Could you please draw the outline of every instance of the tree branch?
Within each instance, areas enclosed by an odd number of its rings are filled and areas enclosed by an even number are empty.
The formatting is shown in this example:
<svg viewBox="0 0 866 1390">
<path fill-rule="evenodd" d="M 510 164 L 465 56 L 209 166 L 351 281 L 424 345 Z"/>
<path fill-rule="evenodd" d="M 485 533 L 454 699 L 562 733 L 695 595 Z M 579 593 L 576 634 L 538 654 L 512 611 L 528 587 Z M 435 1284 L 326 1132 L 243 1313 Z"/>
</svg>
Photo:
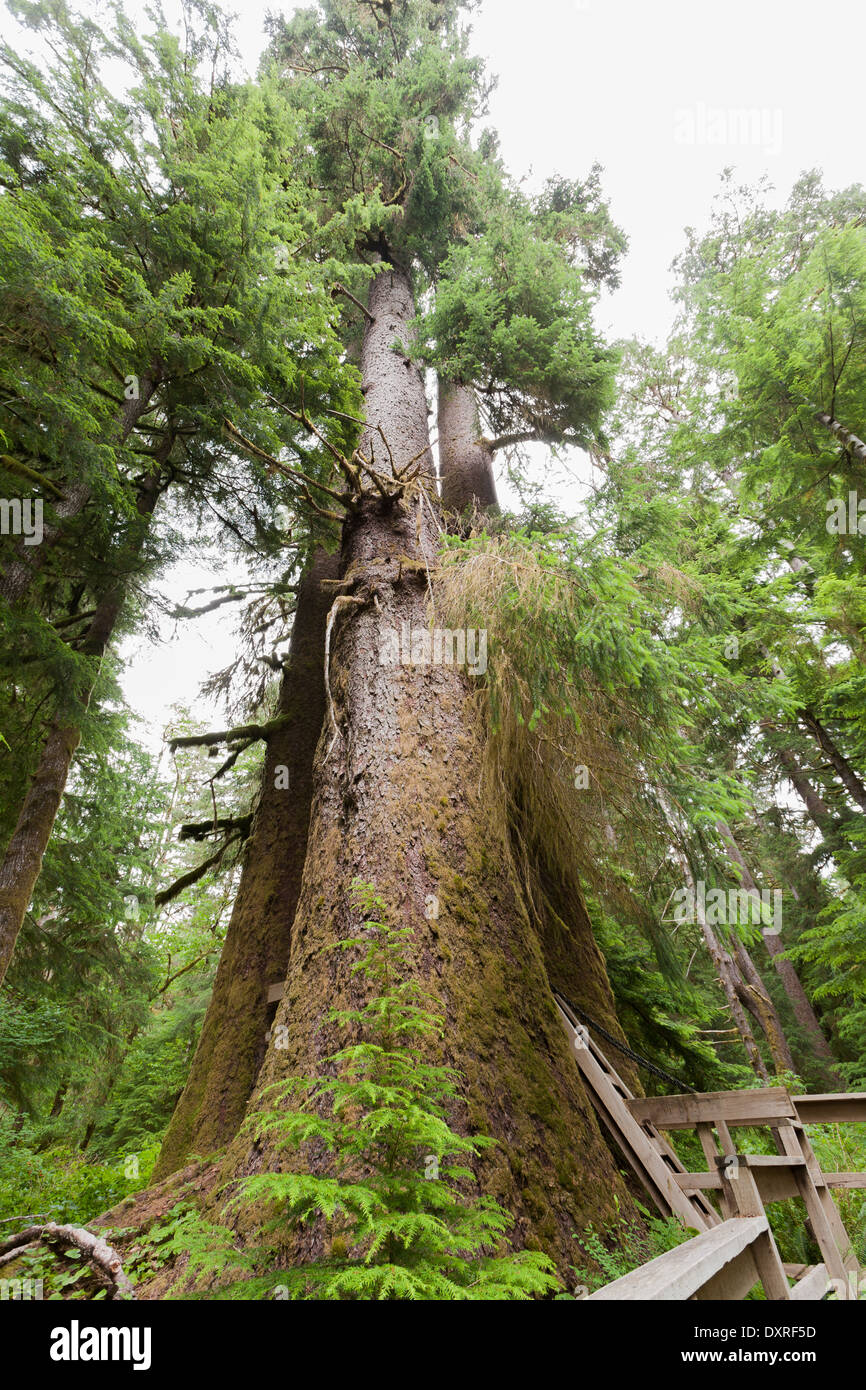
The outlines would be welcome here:
<svg viewBox="0 0 866 1390">
<path fill-rule="evenodd" d="M 222 744 L 231 744 L 236 742 L 266 740 L 289 723 L 288 715 L 282 715 L 264 724 L 251 724 L 238 727 L 232 730 L 215 731 L 199 735 L 178 736 L 168 741 L 171 752 L 184 747 L 210 747 Z"/>
<path fill-rule="evenodd" d="M 161 907 L 170 902 L 188 887 L 196 883 L 212 868 L 217 866 L 222 860 L 231 844 L 237 840 L 238 836 L 229 836 L 213 855 L 180 877 L 154 897 L 155 906 Z"/>
<path fill-rule="evenodd" d="M 18 475 L 50 492 L 59 499 L 64 499 L 64 492 L 47 477 L 17 460 L 8 454 L 1 454 L 0 459 L 0 464 L 6 471 Z"/>
<path fill-rule="evenodd" d="M 210 834 L 220 831 L 239 831 L 242 838 L 246 838 L 250 832 L 253 816 L 251 814 L 241 817 L 219 817 L 215 823 L 212 819 L 202 822 L 181 824 L 179 838 L 182 841 L 189 840 L 202 841 Z"/>
<path fill-rule="evenodd" d="M 816 417 L 817 421 L 838 438 L 845 448 L 850 450 L 862 461 L 866 462 L 866 444 L 857 436 L 845 428 L 840 422 L 830 415 L 825 413 L 818 413 Z"/>
<path fill-rule="evenodd" d="M 81 1251 L 109 1282 L 112 1300 L 135 1300 L 136 1296 L 132 1283 L 124 1272 L 119 1255 L 102 1237 L 94 1235 L 83 1228 L 49 1222 L 43 1225 L 33 1226 L 0 1241 L 0 1256 L 14 1250 L 22 1252 L 27 1247 L 39 1242 L 50 1244 L 69 1244 Z"/>
<path fill-rule="evenodd" d="M 338 282 L 333 286 L 332 293 L 333 296 L 342 295 L 355 305 L 365 317 L 370 324 L 375 323 L 375 318 L 371 313 L 368 308 L 361 303 L 343 284 Z"/>
</svg>

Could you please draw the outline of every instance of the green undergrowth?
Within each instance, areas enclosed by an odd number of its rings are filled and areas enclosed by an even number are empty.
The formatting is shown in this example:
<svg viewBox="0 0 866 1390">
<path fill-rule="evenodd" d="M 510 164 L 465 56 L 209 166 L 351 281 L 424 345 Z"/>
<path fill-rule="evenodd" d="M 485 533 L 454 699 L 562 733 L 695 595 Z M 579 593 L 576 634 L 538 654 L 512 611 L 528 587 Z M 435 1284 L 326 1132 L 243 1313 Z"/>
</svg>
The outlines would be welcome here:
<svg viewBox="0 0 866 1390">
<path fill-rule="evenodd" d="M 38 1136 L 25 1129 L 13 1135 L 11 1119 L 0 1116 L 0 1238 L 29 1223 L 31 1218 L 54 1221 L 61 1224 L 85 1224 L 132 1193 L 147 1186 L 159 1149 L 158 1143 L 113 1162 L 97 1163 L 75 1148 L 59 1145 L 43 1149 L 38 1148 Z"/>
<path fill-rule="evenodd" d="M 551 1260 L 540 1252 L 513 1251 L 508 1237 L 514 1219 L 493 1199 L 478 1192 L 472 1162 L 493 1140 L 459 1135 L 449 1125 L 446 1111 L 457 1095 L 457 1074 L 427 1061 L 427 1046 L 443 1035 L 443 1006 L 420 985 L 411 968 L 412 933 L 387 923 L 385 904 L 368 884 L 352 885 L 364 919 L 359 934 L 333 947 L 358 956 L 351 970 L 370 986 L 368 1001 L 359 1008 L 332 1012 L 331 1018 L 354 1039 L 323 1062 L 317 1075 L 292 1078 L 268 1088 L 269 1107 L 246 1121 L 248 1137 L 275 1152 L 293 1171 L 264 1171 L 233 1185 L 216 1223 L 191 1210 L 178 1210 L 137 1245 L 135 1273 L 140 1280 L 168 1262 L 184 1256 L 184 1273 L 168 1297 L 275 1300 L 520 1300 L 554 1295 L 561 1287 Z M 242 1247 L 233 1228 L 239 1223 L 247 1233 Z M 303 1252 L 287 1260 L 286 1249 Z"/>
<path fill-rule="evenodd" d="M 676 1218 L 663 1218 L 650 1212 L 644 1205 L 636 1201 L 635 1205 L 642 1220 L 620 1216 L 601 1232 L 590 1225 L 575 1239 L 587 1262 L 573 1266 L 575 1280 L 579 1290 L 591 1293 L 616 1280 L 692 1238 L 695 1232 L 684 1228 Z"/>
</svg>

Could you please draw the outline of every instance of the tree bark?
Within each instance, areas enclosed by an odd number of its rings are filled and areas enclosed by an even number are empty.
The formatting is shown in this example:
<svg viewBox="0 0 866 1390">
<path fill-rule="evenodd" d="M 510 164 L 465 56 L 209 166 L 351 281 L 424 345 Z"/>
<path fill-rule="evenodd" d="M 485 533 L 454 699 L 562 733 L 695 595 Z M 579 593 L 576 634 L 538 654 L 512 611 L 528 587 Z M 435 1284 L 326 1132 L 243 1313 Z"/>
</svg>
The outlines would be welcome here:
<svg viewBox="0 0 866 1390">
<path fill-rule="evenodd" d="M 91 494 L 89 484 L 82 481 L 73 481 L 65 491 L 63 497 L 54 508 L 57 524 L 45 527 L 41 544 L 37 547 L 27 547 L 20 543 L 16 548 L 15 555 L 5 570 L 0 571 L 0 597 L 11 605 L 21 600 L 28 591 L 52 546 L 60 539 L 63 533 L 63 523 L 80 514 L 88 503 Z M 159 369 L 154 366 L 139 380 L 139 398 L 125 401 L 120 413 L 116 446 L 121 447 L 147 410 L 160 381 Z"/>
<path fill-rule="evenodd" d="M 285 982 L 288 965 L 290 934 L 300 891 L 309 828 L 314 756 L 325 714 L 324 661 L 326 615 L 334 596 L 321 581 L 336 578 L 340 558 L 318 551 L 300 586 L 292 631 L 288 664 L 281 681 L 277 717 L 286 716 L 287 722 L 268 739 L 257 808 L 247 844 L 241 877 L 209 1005 L 188 1080 L 173 1115 L 154 1173 L 157 1182 L 184 1164 L 191 1153 L 206 1154 L 225 1147 L 237 1133 L 266 1051 L 269 1013 L 268 986 Z"/>
<path fill-rule="evenodd" d="M 34 774 L 26 792 L 15 828 L 0 864 L 0 985 L 5 977 L 25 914 L 29 905 L 64 792 L 72 760 L 80 741 L 81 731 L 78 723 L 55 718 L 48 733 Z M 100 599 L 81 648 L 81 653 L 96 659 L 103 655 L 113 632 L 126 595 L 127 575 L 122 575 Z M 136 503 L 138 525 L 133 547 L 136 554 L 140 551 L 146 532 L 146 526 L 160 495 L 159 471 L 155 470 L 146 476 L 139 488 Z M 92 683 L 84 693 L 81 703 L 86 710 L 92 694 Z"/>
<path fill-rule="evenodd" d="M 493 468 L 493 453 L 482 440 L 475 392 L 472 387 L 448 381 L 440 376 L 438 380 L 438 426 L 440 461 L 441 501 L 446 511 L 462 514 L 474 506 L 483 511 L 498 506 Z"/>
<path fill-rule="evenodd" d="M 527 909 L 538 934 L 550 983 L 626 1046 L 627 1040 L 618 1019 L 604 959 L 596 942 L 579 883 L 573 876 L 566 881 L 550 870 L 543 849 L 528 824 L 512 825 L 511 846 L 516 861 L 521 867 Z M 438 378 L 438 431 L 440 486 L 443 508 L 456 514 L 472 509 L 482 512 L 498 509 L 492 452 L 481 438 L 474 388 Z M 616 1058 L 617 1068 L 635 1094 L 643 1094 L 643 1087 L 633 1061 L 621 1053 Z"/>
<path fill-rule="evenodd" d="M 742 980 L 743 990 L 737 989 L 742 1002 L 746 1002 L 743 991 L 752 1002 L 746 1004 L 754 1014 L 767 1040 L 776 1071 L 781 1072 L 796 1070 L 790 1047 L 780 1018 L 762 977 L 745 945 L 734 936 L 733 943 L 733 958 Z"/>
<path fill-rule="evenodd" d="M 829 414 L 821 412 L 816 415 L 816 419 L 828 430 L 837 437 L 846 449 L 853 453 L 862 461 L 866 461 L 866 443 L 848 429 L 840 422 Z"/>
<path fill-rule="evenodd" d="M 515 1213 L 514 1243 L 546 1249 L 564 1270 L 574 1262 L 574 1235 L 591 1221 L 602 1227 L 630 1204 L 619 1174 L 603 1140 L 556 1014 L 539 944 L 524 908 L 501 809 L 481 784 L 484 729 L 466 674 L 451 665 L 386 664 L 386 632 L 429 627 L 427 568 L 435 561 L 435 503 L 423 379 L 411 361 L 391 347 L 396 340 L 407 344 L 414 307 L 408 273 L 383 268 L 372 283 L 361 362 L 369 425 L 361 449 L 384 475 L 422 457 L 425 493 L 399 502 L 372 495 L 361 500 L 345 524 L 341 568 L 348 583 L 329 620 L 331 702 L 314 769 L 313 813 L 300 899 L 292 933 L 287 987 L 276 1020 L 283 1045 L 271 1041 L 249 1113 L 268 1105 L 264 1090 L 284 1077 L 315 1071 L 323 1057 L 347 1041 L 328 1012 L 359 1003 L 365 985 L 351 973 L 352 957 L 326 948 L 359 930 L 359 916 L 349 888 L 355 878 L 373 883 L 400 924 L 412 929 L 419 977 L 444 1001 L 448 1027 L 437 1056 L 461 1074 L 461 1103 L 451 1120 L 464 1131 L 489 1134 L 499 1142 L 478 1161 L 483 1188 Z M 304 1163 L 300 1155 L 285 1156 L 267 1136 L 255 1143 L 242 1131 L 227 1153 L 221 1176 L 230 1181 L 252 1171 Z M 297 1237 L 294 1257 L 320 1248 L 321 1233 L 313 1229 Z M 329 1172 L 327 1156 L 313 1160 Z"/>
<path fill-rule="evenodd" d="M 805 774 L 799 766 L 793 754 L 786 750 L 776 750 L 785 773 L 803 802 L 812 821 L 826 839 L 831 839 L 838 834 L 840 827 L 830 808 L 815 790 Z"/>
<path fill-rule="evenodd" d="M 743 1008 L 738 991 L 738 972 L 734 963 L 703 915 L 699 913 L 699 924 L 717 971 L 719 981 L 725 993 L 731 1015 L 740 1035 L 749 1062 L 756 1074 L 764 1084 L 769 1084 L 769 1074 Z"/>
</svg>

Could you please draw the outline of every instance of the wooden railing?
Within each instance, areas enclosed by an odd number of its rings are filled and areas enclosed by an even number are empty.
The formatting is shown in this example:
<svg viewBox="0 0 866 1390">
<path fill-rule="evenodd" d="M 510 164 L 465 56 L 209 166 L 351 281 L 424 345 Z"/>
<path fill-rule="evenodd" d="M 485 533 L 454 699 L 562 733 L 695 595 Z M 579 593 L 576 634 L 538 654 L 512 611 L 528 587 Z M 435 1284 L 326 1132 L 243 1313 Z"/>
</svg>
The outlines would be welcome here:
<svg viewBox="0 0 866 1390">
<path fill-rule="evenodd" d="M 593 1298 L 741 1298 L 759 1282 L 769 1300 L 817 1299 L 832 1289 L 839 1298 L 856 1297 L 862 1273 L 831 1189 L 866 1189 L 866 1173 L 822 1173 L 803 1125 L 866 1121 L 866 1094 L 836 1094 L 792 1097 L 784 1087 L 642 1098 L 634 1097 L 567 1002 L 555 994 L 559 1014 L 599 1120 L 659 1210 L 699 1233 L 693 1239 L 597 1292 Z M 767 1219 L 765 1204 L 801 1197 L 822 1262 L 814 1266 L 783 1266 Z M 708 1165 L 705 1172 L 688 1172 L 662 1131 L 696 1130 Z M 739 1151 L 730 1131 L 737 1128 L 768 1128 L 778 1153 L 773 1156 Z"/>
<path fill-rule="evenodd" d="M 774 1246 L 767 1220 L 764 1216 L 730 1218 L 589 1295 L 589 1300 L 630 1301 L 736 1300 L 742 1298 L 760 1279 L 768 1296 L 777 1299 L 821 1299 L 831 1287 L 825 1265 L 815 1266 L 793 1289 L 789 1289 L 781 1265 L 778 1271 L 772 1271 Z M 761 1266 L 768 1270 L 769 1290 L 761 1275 Z"/>
</svg>

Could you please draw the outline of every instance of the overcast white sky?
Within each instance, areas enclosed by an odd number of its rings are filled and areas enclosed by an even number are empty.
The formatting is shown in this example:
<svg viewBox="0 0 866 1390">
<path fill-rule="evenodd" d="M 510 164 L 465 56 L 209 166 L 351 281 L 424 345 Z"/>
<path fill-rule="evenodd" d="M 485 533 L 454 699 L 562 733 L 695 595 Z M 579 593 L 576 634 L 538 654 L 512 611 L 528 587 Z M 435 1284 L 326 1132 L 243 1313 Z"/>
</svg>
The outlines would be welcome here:
<svg viewBox="0 0 866 1390">
<path fill-rule="evenodd" d="M 733 164 L 744 182 L 769 174 L 781 203 L 801 170 L 821 166 L 831 187 L 863 180 L 863 102 L 861 72 L 866 9 L 859 0 L 826 0 L 820 5 L 791 0 L 553 0 L 485 0 L 473 22 L 475 50 L 485 56 L 500 82 L 492 100 L 490 121 L 500 133 L 503 156 L 514 175 L 530 174 L 534 184 L 553 172 L 579 178 L 596 159 L 605 167 L 604 183 L 615 217 L 631 239 L 621 289 L 602 304 L 598 325 L 613 336 L 641 335 L 662 342 L 671 324 L 669 265 L 682 246 L 684 226 L 705 224 L 723 167 Z M 223 615 L 195 634 L 187 623 L 176 642 L 156 650 L 139 646 L 126 683 L 130 699 L 159 728 L 173 700 L 193 700 L 198 675 L 226 662 L 232 639 Z M 290 12 L 297 7 L 259 0 L 245 0 L 237 27 L 242 53 L 252 74 L 264 45 L 262 22 L 267 10 Z M 178 588 L 209 581 L 178 578 Z"/>
</svg>

